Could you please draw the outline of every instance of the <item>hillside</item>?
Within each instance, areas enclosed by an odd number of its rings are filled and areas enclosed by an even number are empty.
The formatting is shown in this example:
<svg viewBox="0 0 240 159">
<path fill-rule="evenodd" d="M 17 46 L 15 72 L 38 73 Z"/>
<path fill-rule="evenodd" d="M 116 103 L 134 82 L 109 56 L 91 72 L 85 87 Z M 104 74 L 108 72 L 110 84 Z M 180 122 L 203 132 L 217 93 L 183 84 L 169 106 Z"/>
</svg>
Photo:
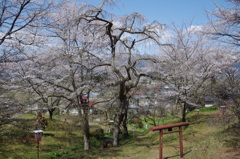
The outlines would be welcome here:
<svg viewBox="0 0 240 159">
<path fill-rule="evenodd" d="M 41 158 L 83 159 L 157 159 L 159 153 L 158 149 L 159 143 L 159 133 L 150 131 L 144 128 L 137 128 L 134 132 L 130 131 L 131 136 L 127 139 L 121 141 L 121 147 L 112 147 L 109 144 L 107 148 L 101 148 L 101 142 L 94 138 L 91 139 L 92 149 L 89 151 L 83 151 L 81 129 L 68 123 L 64 123 L 61 118 L 57 118 L 54 120 L 49 122 L 48 128 L 44 132 L 43 140 L 40 143 L 40 154 Z M 236 119 L 233 117 L 229 123 L 221 124 L 222 122 L 221 115 L 218 110 L 202 110 L 198 116 L 193 111 L 188 115 L 187 121 L 191 124 L 183 129 L 184 159 L 240 159 L 240 135 L 239 137 L 240 127 L 235 126 Z M 32 140 L 33 135 L 31 131 L 18 132 L 19 128 L 9 127 L 8 135 L 5 131 L 1 133 L 1 142 L 5 144 L 0 146 L 1 151 L 0 158 L 25 158 L 32 159 L 36 157 L 36 142 Z M 163 155 L 165 159 L 175 159 L 179 158 L 179 146 L 178 133 L 174 133 L 172 134 L 167 134 L 163 136 Z M 168 124 L 178 122 L 178 118 L 167 118 L 164 122 Z M 91 129 L 95 129 L 104 126 L 100 123 L 94 122 L 91 125 Z M 24 117 L 27 122 L 31 122 L 31 119 L 27 119 Z M 70 122 L 74 123 L 73 118 Z M 28 116 L 32 119 L 33 116 Z M 131 131 L 131 126 L 128 127 Z"/>
</svg>

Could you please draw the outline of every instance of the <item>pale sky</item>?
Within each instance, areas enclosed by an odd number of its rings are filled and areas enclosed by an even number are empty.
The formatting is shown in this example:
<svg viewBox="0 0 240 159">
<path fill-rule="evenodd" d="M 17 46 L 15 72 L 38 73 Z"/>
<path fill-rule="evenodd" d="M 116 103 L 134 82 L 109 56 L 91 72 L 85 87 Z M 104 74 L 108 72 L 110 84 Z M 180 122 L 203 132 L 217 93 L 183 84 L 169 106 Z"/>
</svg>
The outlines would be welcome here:
<svg viewBox="0 0 240 159">
<path fill-rule="evenodd" d="M 109 11 L 118 15 L 122 15 L 129 14 L 135 12 L 137 12 L 143 15 L 149 19 L 150 21 L 157 20 L 161 23 L 170 25 L 174 22 L 175 24 L 180 25 L 183 23 L 187 23 L 191 21 L 193 25 L 204 25 L 208 20 L 208 19 L 206 15 L 206 10 L 211 11 L 215 10 L 215 5 L 213 4 L 216 4 L 220 6 L 226 7 L 231 5 L 231 3 L 227 2 L 224 0 L 120 0 L 117 4 L 118 6 L 112 9 L 109 9 Z M 97 4 L 102 1 L 100 0 L 84 0 L 92 4 Z M 85 1 L 83 0 L 78 0 L 81 1 Z"/>
</svg>

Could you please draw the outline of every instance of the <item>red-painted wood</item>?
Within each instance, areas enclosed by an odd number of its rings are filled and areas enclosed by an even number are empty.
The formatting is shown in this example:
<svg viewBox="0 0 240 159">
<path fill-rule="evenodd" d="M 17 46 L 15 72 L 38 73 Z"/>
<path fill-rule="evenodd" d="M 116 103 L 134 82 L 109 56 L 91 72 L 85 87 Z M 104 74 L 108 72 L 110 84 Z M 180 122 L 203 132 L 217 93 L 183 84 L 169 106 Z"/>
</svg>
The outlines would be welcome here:
<svg viewBox="0 0 240 159">
<path fill-rule="evenodd" d="M 163 129 L 174 128 L 172 127 L 186 126 L 190 124 L 187 122 L 181 122 L 183 123 L 179 123 L 166 125 L 154 127 L 149 130 L 154 131 L 155 131 Z"/>
<path fill-rule="evenodd" d="M 179 129 L 180 129 L 179 134 L 179 138 L 180 152 L 180 157 L 183 157 L 183 148 L 182 135 L 182 128 L 180 125 Z"/>
<path fill-rule="evenodd" d="M 159 159 L 162 159 L 163 155 L 162 156 L 163 152 L 163 147 L 162 143 L 163 139 L 163 130 L 160 130 L 159 132 L 160 136 L 160 140 L 158 141 L 160 141 L 159 148 Z"/>
<path fill-rule="evenodd" d="M 159 141 L 160 142 L 159 145 L 159 159 L 162 159 L 163 157 L 163 145 L 162 143 L 163 139 L 163 135 L 165 134 L 179 132 L 179 138 L 180 152 L 180 156 L 182 159 L 183 155 L 183 149 L 182 134 L 182 126 L 186 126 L 190 124 L 187 122 L 183 122 L 181 123 L 172 124 L 160 126 L 151 128 L 150 130 L 153 131 L 159 131 L 160 138 Z M 173 126 L 174 127 L 179 127 L 179 129 L 177 130 L 172 131 Z M 164 129 L 168 129 L 168 132 L 163 132 Z"/>
</svg>

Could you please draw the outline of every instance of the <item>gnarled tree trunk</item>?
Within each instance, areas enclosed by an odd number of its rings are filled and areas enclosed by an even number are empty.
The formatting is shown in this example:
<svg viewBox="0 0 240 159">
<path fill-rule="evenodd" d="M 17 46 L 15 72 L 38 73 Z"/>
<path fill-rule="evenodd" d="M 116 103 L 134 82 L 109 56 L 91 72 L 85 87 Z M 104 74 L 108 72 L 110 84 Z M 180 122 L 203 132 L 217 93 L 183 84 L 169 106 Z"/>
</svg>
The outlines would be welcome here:
<svg viewBox="0 0 240 159">
<path fill-rule="evenodd" d="M 119 140 L 120 130 L 120 126 L 123 120 L 123 115 L 122 110 L 119 110 L 119 113 L 117 113 L 114 121 L 114 125 L 113 136 L 113 146 L 119 146 Z M 122 109 L 121 107 L 120 109 Z"/>
<path fill-rule="evenodd" d="M 119 146 L 119 141 L 120 127 L 124 119 L 124 114 L 125 116 L 126 109 L 128 105 L 126 104 L 128 104 L 126 95 L 124 93 L 123 88 L 120 88 L 120 92 L 118 106 L 118 112 L 116 112 L 115 117 L 114 123 L 113 140 L 113 146 Z"/>
<path fill-rule="evenodd" d="M 128 110 L 126 107 L 125 112 L 123 117 L 123 121 L 122 125 L 123 129 L 122 134 L 123 134 L 123 138 L 127 138 L 129 136 L 127 124 L 128 122 L 127 123 L 128 115 Z"/>
</svg>

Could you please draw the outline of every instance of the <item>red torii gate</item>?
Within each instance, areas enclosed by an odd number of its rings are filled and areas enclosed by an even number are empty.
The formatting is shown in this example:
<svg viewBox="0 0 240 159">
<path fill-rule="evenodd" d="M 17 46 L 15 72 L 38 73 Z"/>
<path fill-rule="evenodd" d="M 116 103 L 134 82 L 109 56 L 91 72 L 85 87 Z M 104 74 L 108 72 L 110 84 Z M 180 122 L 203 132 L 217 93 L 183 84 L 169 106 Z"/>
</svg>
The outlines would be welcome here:
<svg viewBox="0 0 240 159">
<path fill-rule="evenodd" d="M 154 131 L 158 131 L 159 129 L 160 138 L 159 153 L 159 159 L 162 159 L 162 154 L 163 150 L 161 149 L 163 149 L 162 142 L 163 135 L 166 134 L 172 133 L 179 132 L 179 136 L 180 152 L 180 157 L 183 157 L 183 149 L 182 134 L 182 126 L 186 126 L 190 124 L 187 122 L 181 122 L 183 123 L 179 123 L 166 125 L 154 127 L 149 130 Z M 173 132 L 172 128 L 175 127 L 179 127 L 179 129 L 178 130 L 174 130 Z M 163 132 L 164 129 L 168 129 L 168 132 Z"/>
</svg>

